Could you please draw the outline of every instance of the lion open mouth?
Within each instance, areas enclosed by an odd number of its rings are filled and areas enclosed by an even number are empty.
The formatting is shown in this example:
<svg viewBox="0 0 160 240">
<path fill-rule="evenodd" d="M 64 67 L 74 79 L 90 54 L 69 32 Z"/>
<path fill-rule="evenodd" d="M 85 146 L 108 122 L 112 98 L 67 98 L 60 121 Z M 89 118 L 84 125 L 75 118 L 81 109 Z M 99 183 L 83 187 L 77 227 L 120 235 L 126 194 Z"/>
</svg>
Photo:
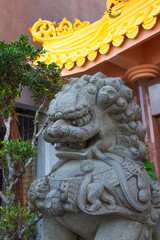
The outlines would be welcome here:
<svg viewBox="0 0 160 240">
<path fill-rule="evenodd" d="M 43 136 L 45 140 L 55 146 L 56 152 L 65 152 L 78 151 L 82 152 L 86 150 L 88 148 L 96 143 L 100 138 L 98 134 L 98 130 L 96 126 L 94 118 L 93 118 L 91 113 L 87 113 L 79 118 L 73 119 L 58 119 L 54 121 L 49 119 L 49 123 L 43 133 Z"/>
<path fill-rule="evenodd" d="M 56 151 L 67 151 L 67 152 L 72 150 L 77 151 L 81 151 L 85 150 L 84 151 L 94 145 L 99 141 L 101 140 L 100 136 L 101 135 L 97 134 L 96 135 L 89 139 L 83 142 L 69 142 L 59 143 L 55 143 L 55 147 Z"/>
</svg>

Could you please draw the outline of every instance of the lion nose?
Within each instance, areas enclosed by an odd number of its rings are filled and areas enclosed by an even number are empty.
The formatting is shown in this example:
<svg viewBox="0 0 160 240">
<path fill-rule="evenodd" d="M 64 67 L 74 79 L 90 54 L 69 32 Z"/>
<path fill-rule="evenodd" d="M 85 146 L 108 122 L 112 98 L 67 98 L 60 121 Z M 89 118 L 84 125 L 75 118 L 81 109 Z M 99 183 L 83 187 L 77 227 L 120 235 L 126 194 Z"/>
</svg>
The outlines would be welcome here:
<svg viewBox="0 0 160 240">
<path fill-rule="evenodd" d="M 64 138 L 69 136 L 70 135 L 70 131 L 68 126 L 56 126 L 52 125 L 54 126 L 49 127 L 47 131 L 48 132 L 48 136 L 50 137 L 57 138 L 57 137 L 60 138 Z"/>
</svg>

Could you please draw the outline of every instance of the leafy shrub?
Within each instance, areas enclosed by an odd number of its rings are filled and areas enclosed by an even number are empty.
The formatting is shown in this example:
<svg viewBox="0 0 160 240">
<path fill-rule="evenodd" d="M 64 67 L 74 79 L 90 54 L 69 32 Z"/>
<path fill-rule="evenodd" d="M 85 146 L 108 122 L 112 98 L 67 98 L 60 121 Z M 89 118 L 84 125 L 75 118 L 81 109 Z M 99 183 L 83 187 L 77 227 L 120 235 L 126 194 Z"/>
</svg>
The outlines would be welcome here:
<svg viewBox="0 0 160 240">
<path fill-rule="evenodd" d="M 149 175 L 153 181 L 155 181 L 157 177 L 157 176 L 153 169 L 153 164 L 148 160 L 147 159 L 144 163 L 145 167 L 146 170 Z"/>
<path fill-rule="evenodd" d="M 37 214 L 29 214 L 27 210 L 18 203 L 12 203 L 4 207 L 0 206 L 0 232 L 2 232 L 4 236 L 11 240 L 20 239 L 21 239 L 22 235 L 22 231 L 23 232 L 23 236 L 25 236 L 27 240 L 34 240 L 37 234 L 37 227 L 35 226 L 37 219 Z M 3 239 L 2 235 L 1 237 L 0 235 L 0 239 Z"/>
<path fill-rule="evenodd" d="M 32 157 L 36 152 L 36 148 L 33 148 L 32 144 L 28 142 L 24 141 L 20 141 L 19 139 L 15 139 L 12 141 L 8 141 L 10 140 L 4 141 L 0 141 L 0 145 L 3 147 L 0 150 L 0 169 L 4 168 L 7 170 L 8 170 L 8 166 L 7 157 L 9 156 L 12 160 L 12 165 L 14 166 L 19 163 L 22 168 L 24 169 L 26 161 L 27 160 Z"/>
</svg>

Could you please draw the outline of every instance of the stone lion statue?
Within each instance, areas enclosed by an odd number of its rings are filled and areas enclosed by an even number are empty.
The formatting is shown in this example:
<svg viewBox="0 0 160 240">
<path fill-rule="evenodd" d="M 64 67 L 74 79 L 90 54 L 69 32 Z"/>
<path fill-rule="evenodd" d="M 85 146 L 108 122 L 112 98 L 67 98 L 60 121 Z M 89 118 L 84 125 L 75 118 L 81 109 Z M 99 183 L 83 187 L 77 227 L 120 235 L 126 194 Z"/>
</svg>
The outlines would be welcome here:
<svg viewBox="0 0 160 240">
<path fill-rule="evenodd" d="M 143 163 L 147 155 L 147 148 L 143 141 L 146 133 L 146 129 L 140 121 L 141 114 L 141 110 L 137 104 L 133 101 L 132 90 L 125 85 L 121 78 L 109 78 L 100 72 L 92 76 L 85 75 L 80 78 L 71 78 L 70 83 L 64 86 L 61 92 L 51 101 L 48 112 L 48 123 L 43 133 L 44 139 L 55 146 L 58 163 L 54 166 L 49 175 L 35 181 L 30 187 L 29 194 L 30 208 L 32 212 L 37 210 L 41 212 L 43 217 L 42 240 L 76 240 L 77 236 L 81 236 L 84 240 L 156 240 L 160 239 L 160 235 L 155 230 L 159 220 L 160 210 L 160 184 L 157 182 L 152 182 L 145 169 Z M 154 230 L 155 232 L 154 237 L 152 237 Z"/>
</svg>

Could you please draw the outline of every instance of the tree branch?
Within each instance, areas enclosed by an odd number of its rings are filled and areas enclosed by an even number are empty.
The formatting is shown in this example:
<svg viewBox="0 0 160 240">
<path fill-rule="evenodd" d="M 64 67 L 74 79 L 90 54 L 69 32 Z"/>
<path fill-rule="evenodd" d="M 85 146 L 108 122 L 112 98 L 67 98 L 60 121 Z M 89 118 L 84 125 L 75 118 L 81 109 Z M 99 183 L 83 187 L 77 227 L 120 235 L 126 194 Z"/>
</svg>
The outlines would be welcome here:
<svg viewBox="0 0 160 240">
<path fill-rule="evenodd" d="M 20 177 L 21 176 L 17 176 L 15 180 L 10 183 L 9 190 L 11 194 L 12 191 L 14 186 L 17 184 Z"/>
<path fill-rule="evenodd" d="M 5 142 L 6 141 L 9 139 L 10 133 L 11 120 L 12 120 L 11 114 L 10 112 L 8 119 L 3 120 L 4 124 L 6 128 L 6 132 L 4 138 Z"/>
<path fill-rule="evenodd" d="M 42 126 L 38 132 L 37 134 L 38 115 L 40 111 L 44 106 L 46 102 L 48 96 L 46 96 L 43 102 L 39 107 L 35 114 L 34 123 L 34 130 L 32 142 L 32 146 L 34 149 L 36 141 L 36 140 L 40 135 L 44 129 L 47 123 L 47 121 L 45 121 L 45 122 Z M 33 158 L 31 156 L 31 159 L 30 157 L 25 165 L 25 168 L 27 168 L 30 164 L 32 162 Z"/>
<path fill-rule="evenodd" d="M 30 158 L 29 159 L 25 165 L 25 168 L 27 168 L 32 161 L 33 158 L 32 157 Z"/>
<path fill-rule="evenodd" d="M 32 226 L 37 224 L 42 218 L 44 216 L 40 215 L 39 215 L 35 221 L 35 222 L 30 223 L 29 226 L 27 226 L 21 230 L 18 237 L 21 238 L 23 237 L 23 235 L 28 228 L 32 227 Z"/>
<path fill-rule="evenodd" d="M 7 186 L 7 177 L 6 176 L 4 166 L 2 169 L 3 183 L 4 184 L 6 184 L 3 186 Z"/>
<path fill-rule="evenodd" d="M 10 203 L 9 202 L 5 194 L 1 191 L 0 192 L 0 197 L 6 205 Z"/>
<path fill-rule="evenodd" d="M 36 138 L 38 138 L 41 134 L 48 123 L 48 120 L 46 120 L 43 125 L 42 125 L 40 129 L 36 135 Z"/>
<path fill-rule="evenodd" d="M 15 170 L 14 169 L 11 158 L 9 154 L 6 154 L 6 158 L 9 172 L 9 180 L 12 180 L 14 177 Z"/>
<path fill-rule="evenodd" d="M 35 114 L 34 123 L 34 129 L 32 142 L 32 146 L 35 147 L 35 143 L 37 138 L 37 130 L 38 120 L 38 116 L 40 111 L 44 106 L 46 102 L 46 100 L 48 96 L 46 94 L 46 96 L 43 102 L 39 107 Z M 38 137 L 40 135 L 39 133 Z"/>
</svg>

